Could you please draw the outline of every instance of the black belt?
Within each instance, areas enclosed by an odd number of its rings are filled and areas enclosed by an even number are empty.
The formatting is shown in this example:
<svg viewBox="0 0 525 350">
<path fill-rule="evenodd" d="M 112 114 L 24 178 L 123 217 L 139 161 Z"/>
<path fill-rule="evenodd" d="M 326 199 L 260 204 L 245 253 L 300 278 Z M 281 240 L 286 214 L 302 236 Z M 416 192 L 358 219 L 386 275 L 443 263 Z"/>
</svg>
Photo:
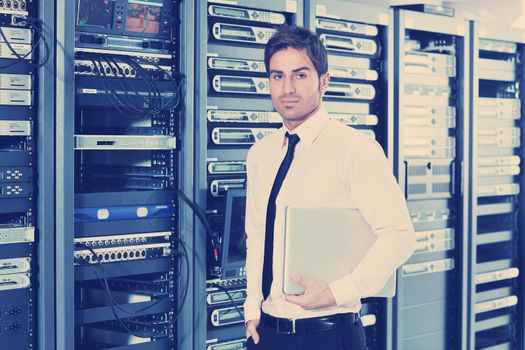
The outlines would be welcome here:
<svg viewBox="0 0 525 350">
<path fill-rule="evenodd" d="M 261 318 L 261 324 L 273 329 L 282 334 L 308 333 L 313 332 L 319 332 L 332 330 L 345 325 L 351 325 L 359 321 L 359 313 L 351 313 L 337 314 L 328 316 L 300 319 L 294 320 L 282 318 L 278 318 L 262 313 Z"/>
</svg>

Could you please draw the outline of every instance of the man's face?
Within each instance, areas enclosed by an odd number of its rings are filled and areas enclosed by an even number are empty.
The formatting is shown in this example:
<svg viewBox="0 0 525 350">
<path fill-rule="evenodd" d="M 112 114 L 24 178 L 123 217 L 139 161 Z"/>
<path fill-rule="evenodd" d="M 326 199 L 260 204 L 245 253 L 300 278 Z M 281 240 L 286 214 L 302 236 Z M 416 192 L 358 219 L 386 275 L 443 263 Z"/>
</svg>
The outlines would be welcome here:
<svg viewBox="0 0 525 350">
<path fill-rule="evenodd" d="M 328 73 L 325 73 L 320 79 L 312 62 L 305 52 L 297 50 L 293 48 L 288 48 L 279 51 L 272 55 L 269 64 L 269 75 L 271 96 L 274 107 L 281 116 L 285 125 L 291 130 L 298 126 L 319 109 L 320 103 L 323 95 L 328 85 L 329 79 Z"/>
</svg>

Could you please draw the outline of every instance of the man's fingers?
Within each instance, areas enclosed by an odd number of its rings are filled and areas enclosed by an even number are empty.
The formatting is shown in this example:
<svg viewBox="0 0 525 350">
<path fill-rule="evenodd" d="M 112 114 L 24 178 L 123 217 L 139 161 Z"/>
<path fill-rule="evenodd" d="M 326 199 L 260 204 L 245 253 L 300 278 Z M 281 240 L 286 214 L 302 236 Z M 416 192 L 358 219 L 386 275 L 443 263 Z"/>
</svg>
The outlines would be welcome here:
<svg viewBox="0 0 525 350">
<path fill-rule="evenodd" d="M 285 298 L 287 301 L 295 304 L 301 306 L 304 304 L 304 295 L 286 295 Z"/>
<path fill-rule="evenodd" d="M 250 335 L 251 336 L 255 344 L 258 344 L 260 339 L 259 335 L 256 328 L 255 324 L 252 323 L 247 326 L 247 339 Z"/>
</svg>

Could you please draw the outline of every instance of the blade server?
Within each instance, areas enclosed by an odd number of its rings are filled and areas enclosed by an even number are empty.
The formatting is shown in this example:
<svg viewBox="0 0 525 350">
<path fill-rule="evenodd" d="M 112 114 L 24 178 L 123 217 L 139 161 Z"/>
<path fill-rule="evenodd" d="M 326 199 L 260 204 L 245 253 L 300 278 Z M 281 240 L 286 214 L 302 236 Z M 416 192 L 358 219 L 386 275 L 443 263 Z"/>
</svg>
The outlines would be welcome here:
<svg viewBox="0 0 525 350">
<path fill-rule="evenodd" d="M 255 4 L 242 0 L 233 4 L 211 1 L 201 5 L 199 20 L 207 24 L 207 31 L 200 38 L 205 57 L 201 57 L 202 67 L 200 74 L 205 83 L 200 86 L 203 96 L 198 103 L 203 105 L 200 124 L 203 132 L 199 136 L 203 148 L 200 152 L 202 159 L 198 162 L 200 177 L 207 185 L 205 198 L 201 198 L 201 205 L 206 208 L 209 220 L 217 234 L 207 241 L 207 320 L 205 320 L 207 349 L 236 347 L 240 349 L 245 347 L 242 304 L 245 285 L 244 258 L 232 265 L 226 254 L 228 237 L 225 218 L 232 210 L 239 215 L 244 207 L 245 196 L 234 196 L 246 187 L 246 157 L 249 147 L 281 127 L 281 118 L 273 109 L 269 94 L 269 83 L 263 59 L 265 45 L 278 26 L 285 23 L 299 23 L 302 1 L 297 1 L 295 6 L 290 6 L 290 2 L 278 0 Z"/>
<path fill-rule="evenodd" d="M 179 71 L 179 28 L 173 25 L 179 14 L 179 2 L 168 0 L 139 1 L 135 0 L 118 0 L 103 2 L 80 0 L 76 4 L 75 51 L 72 70 L 75 76 L 74 152 L 75 194 L 74 231 L 73 235 L 74 281 L 68 281 L 75 292 L 75 349 L 118 348 L 138 344 L 175 348 L 178 340 L 176 321 L 187 296 L 188 280 L 180 277 L 189 270 L 187 251 L 179 236 L 176 197 L 179 169 L 179 118 L 183 79 Z"/>
<path fill-rule="evenodd" d="M 472 52 L 472 60 L 474 68 L 473 83 L 473 136 L 471 143 L 473 154 L 470 172 L 472 176 L 472 228 L 471 232 L 472 256 L 469 269 L 474 281 L 469 287 L 470 311 L 469 316 L 472 321 L 469 348 L 485 348 L 489 347 L 520 348 L 519 329 L 523 319 L 519 316 L 518 305 L 523 294 L 519 276 L 523 258 L 517 239 L 521 225 L 520 212 L 522 154 L 521 115 L 522 117 L 520 73 L 523 51 L 523 42 L 519 31 L 508 31 L 488 25 L 471 24 L 476 37 Z"/>
<path fill-rule="evenodd" d="M 399 96 L 396 110 L 397 140 L 396 163 L 399 183 L 404 190 L 418 242 L 416 252 L 402 267 L 398 279 L 398 293 L 395 299 L 396 308 L 393 345 L 397 349 L 461 349 L 461 309 L 463 290 L 458 282 L 463 277 L 461 252 L 466 243 L 463 220 L 465 209 L 461 188 L 463 151 L 466 146 L 463 142 L 466 134 L 464 128 L 466 95 L 462 79 L 466 75 L 465 56 L 468 47 L 467 22 L 457 19 L 403 10 L 395 10 L 395 25 L 399 26 L 399 33 L 396 38 L 399 49 L 395 54 Z"/>
</svg>

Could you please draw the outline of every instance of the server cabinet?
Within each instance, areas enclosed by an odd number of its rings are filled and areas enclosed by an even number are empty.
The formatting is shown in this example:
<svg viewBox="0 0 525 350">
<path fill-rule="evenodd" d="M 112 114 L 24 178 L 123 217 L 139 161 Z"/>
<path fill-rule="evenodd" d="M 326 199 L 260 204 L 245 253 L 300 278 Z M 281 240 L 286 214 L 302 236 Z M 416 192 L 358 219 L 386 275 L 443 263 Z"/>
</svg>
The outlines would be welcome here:
<svg viewBox="0 0 525 350">
<path fill-rule="evenodd" d="M 43 172 L 53 172 L 52 159 L 45 152 L 52 151 L 52 144 L 45 144 L 41 138 L 51 136 L 53 131 L 44 124 L 52 121 L 53 115 L 50 104 L 42 102 L 47 98 L 53 100 L 53 92 L 40 89 L 52 87 L 52 74 L 44 71 L 51 68 L 53 32 L 42 28 L 51 25 L 40 16 L 53 8 L 37 2 L 21 0 L 1 4 L 0 9 L 0 200 L 0 343 L 13 349 L 35 348 L 46 341 L 54 344 L 53 329 L 45 322 L 53 322 L 53 296 L 43 288 L 52 288 L 53 263 L 42 263 L 52 251 L 53 237 L 52 227 L 45 220 L 52 218 L 52 194 L 45 186 L 53 187 L 53 179 Z"/>
<path fill-rule="evenodd" d="M 64 99 L 58 102 L 58 109 L 65 112 L 67 119 L 60 120 L 58 142 L 63 147 L 57 156 L 59 176 L 69 179 L 57 193 L 62 209 L 57 215 L 61 240 L 57 255 L 58 265 L 63 277 L 58 295 L 64 297 L 57 304 L 68 323 L 61 323 L 59 349 L 172 349 L 187 346 L 178 330 L 191 331 L 192 318 L 185 303 L 190 292 L 191 262 L 188 249 L 191 245 L 191 233 L 185 231 L 186 208 L 178 200 L 180 190 L 187 192 L 187 181 L 183 175 L 183 164 L 187 164 L 184 143 L 187 132 L 183 130 L 183 105 L 189 101 L 183 95 L 187 65 L 183 63 L 187 35 L 181 26 L 181 12 L 191 18 L 193 4 L 170 0 L 127 0 L 105 1 L 78 0 L 59 4 L 59 8 L 70 17 L 74 12 L 73 20 L 61 22 L 64 26 L 61 36 L 59 67 L 63 79 Z"/>
<path fill-rule="evenodd" d="M 253 144 L 281 126 L 281 118 L 273 109 L 269 93 L 269 83 L 264 62 L 264 47 L 278 25 L 295 23 L 302 25 L 303 2 L 294 0 L 250 1 L 239 0 L 234 2 L 214 1 L 203 1 L 197 3 L 197 28 L 196 69 L 196 111 L 195 128 L 196 132 L 195 187 L 197 203 L 206 211 L 211 229 L 196 236 L 198 251 L 203 252 L 198 258 L 202 263 L 196 282 L 196 289 L 208 291 L 195 299 L 195 311 L 203 317 L 198 321 L 202 334 L 195 334 L 195 348 L 219 349 L 225 347 L 240 349 L 245 347 L 245 331 L 242 306 L 245 296 L 245 284 L 244 257 L 233 262 L 223 241 L 228 239 L 228 233 L 224 235 L 225 227 L 230 223 L 224 219 L 229 191 L 245 189 L 247 151 Z M 242 196 L 230 199 L 231 209 L 244 217 L 245 200 Z"/>
<path fill-rule="evenodd" d="M 392 57 L 392 44 L 393 34 L 389 9 L 385 8 L 352 3 L 346 1 L 316 0 L 315 7 L 314 29 L 327 48 L 331 80 L 323 101 L 331 118 L 357 129 L 377 140 L 383 148 L 387 156 L 391 159 L 393 154 L 392 143 L 393 98 L 388 85 L 393 82 Z M 362 300 L 363 306 L 361 312 L 362 321 L 367 335 L 367 345 L 369 349 L 386 349 L 391 330 L 391 312 L 386 311 L 392 306 L 387 299 L 369 298 Z"/>
<path fill-rule="evenodd" d="M 396 81 L 395 132 L 397 148 L 395 154 L 395 166 L 400 184 L 404 190 L 412 222 L 416 231 L 418 243 L 415 253 L 400 269 L 398 276 L 398 288 L 395 300 L 394 349 L 463 349 L 462 335 L 465 330 L 465 290 L 462 281 L 465 276 L 466 265 L 465 250 L 467 246 L 467 201 L 462 192 L 462 182 L 467 181 L 462 168 L 468 137 L 468 86 L 463 82 L 468 80 L 468 22 L 459 19 L 395 9 L 396 43 L 395 49 Z"/>
<path fill-rule="evenodd" d="M 517 29 L 471 22 L 472 34 L 472 78 L 473 93 L 471 98 L 472 110 L 472 138 L 470 143 L 472 152 L 470 171 L 471 180 L 471 249 L 469 295 L 469 349 L 514 349 L 523 348 L 523 309 L 521 297 L 523 293 L 523 283 L 520 270 L 523 265 L 523 243 L 520 231 L 523 227 L 523 210 L 521 203 L 523 137 L 522 132 L 523 94 L 521 90 L 525 33 Z"/>
</svg>

